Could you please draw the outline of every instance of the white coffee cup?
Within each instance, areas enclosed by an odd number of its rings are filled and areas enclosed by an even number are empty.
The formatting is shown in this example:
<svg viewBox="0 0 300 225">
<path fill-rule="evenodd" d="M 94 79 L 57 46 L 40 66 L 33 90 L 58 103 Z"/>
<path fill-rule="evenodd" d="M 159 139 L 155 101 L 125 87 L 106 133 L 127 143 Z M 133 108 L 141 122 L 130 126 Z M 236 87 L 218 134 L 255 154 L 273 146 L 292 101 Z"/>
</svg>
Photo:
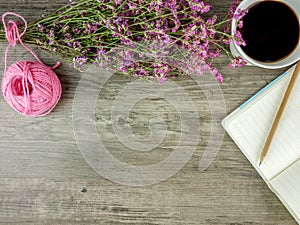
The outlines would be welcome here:
<svg viewBox="0 0 300 225">
<path fill-rule="evenodd" d="M 230 46 L 230 47 L 232 54 L 236 56 L 240 56 L 246 60 L 248 65 L 254 65 L 259 67 L 273 69 L 282 68 L 290 65 L 296 62 L 300 59 L 300 41 L 298 41 L 298 43 L 295 49 L 287 56 L 277 61 L 271 62 L 264 62 L 256 60 L 250 57 L 244 52 L 240 46 L 238 46 L 234 41 Z M 300 20 L 300 0 L 280 0 L 280 2 L 284 3 L 292 9 L 296 15 L 298 19 L 299 22 Z M 243 0 L 239 5 L 237 9 L 245 10 L 250 8 L 256 4 L 261 2 L 264 0 Z M 238 21 L 234 18 L 232 21 L 232 25 L 231 32 L 233 36 L 236 33 L 237 29 L 237 25 Z"/>
</svg>

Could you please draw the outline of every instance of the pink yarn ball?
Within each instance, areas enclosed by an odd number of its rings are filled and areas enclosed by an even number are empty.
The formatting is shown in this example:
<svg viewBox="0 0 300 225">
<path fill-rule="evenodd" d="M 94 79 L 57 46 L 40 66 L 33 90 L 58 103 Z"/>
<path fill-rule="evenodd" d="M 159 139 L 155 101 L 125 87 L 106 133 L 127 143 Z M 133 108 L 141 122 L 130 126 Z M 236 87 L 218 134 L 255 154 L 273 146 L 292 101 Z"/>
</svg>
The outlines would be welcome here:
<svg viewBox="0 0 300 225">
<path fill-rule="evenodd" d="M 56 74 L 52 70 L 52 69 L 39 62 L 24 61 L 20 61 L 13 64 L 5 71 L 2 82 L 2 89 L 3 95 L 8 104 L 18 112 L 23 115 L 32 116 L 42 116 L 47 114 L 55 107 L 59 100 L 61 96 L 62 90 L 61 84 Z"/>
</svg>

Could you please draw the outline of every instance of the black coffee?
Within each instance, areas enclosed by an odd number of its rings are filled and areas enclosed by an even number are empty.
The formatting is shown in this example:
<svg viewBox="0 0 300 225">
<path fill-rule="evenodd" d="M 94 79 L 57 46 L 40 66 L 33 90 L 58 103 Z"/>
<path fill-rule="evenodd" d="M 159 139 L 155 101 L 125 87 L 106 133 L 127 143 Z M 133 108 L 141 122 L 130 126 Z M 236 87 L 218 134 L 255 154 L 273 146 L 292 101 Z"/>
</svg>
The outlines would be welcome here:
<svg viewBox="0 0 300 225">
<path fill-rule="evenodd" d="M 264 62 L 273 62 L 282 59 L 291 53 L 297 45 L 299 40 L 299 22 L 293 10 L 285 4 L 277 1 L 263 1 L 250 8 L 248 12 L 243 19 L 244 24 L 243 27 L 240 31 L 247 45 L 242 47 L 243 50 L 247 55 L 256 60 Z"/>
</svg>

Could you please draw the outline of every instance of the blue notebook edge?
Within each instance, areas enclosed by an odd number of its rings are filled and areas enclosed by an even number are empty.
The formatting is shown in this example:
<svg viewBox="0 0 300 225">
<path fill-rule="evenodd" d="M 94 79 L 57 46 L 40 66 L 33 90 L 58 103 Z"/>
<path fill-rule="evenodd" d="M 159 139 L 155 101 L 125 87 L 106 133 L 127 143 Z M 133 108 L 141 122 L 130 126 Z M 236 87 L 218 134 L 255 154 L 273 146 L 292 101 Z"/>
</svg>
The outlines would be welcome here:
<svg viewBox="0 0 300 225">
<path fill-rule="evenodd" d="M 226 123 L 238 113 L 247 106 L 248 106 L 252 103 L 259 97 L 267 91 L 273 86 L 275 85 L 283 79 L 291 70 L 295 69 L 295 66 L 293 66 L 281 74 L 264 87 L 261 89 L 255 94 L 243 103 L 237 108 L 226 116 L 221 122 L 222 125 L 225 130 L 226 130 Z"/>
</svg>

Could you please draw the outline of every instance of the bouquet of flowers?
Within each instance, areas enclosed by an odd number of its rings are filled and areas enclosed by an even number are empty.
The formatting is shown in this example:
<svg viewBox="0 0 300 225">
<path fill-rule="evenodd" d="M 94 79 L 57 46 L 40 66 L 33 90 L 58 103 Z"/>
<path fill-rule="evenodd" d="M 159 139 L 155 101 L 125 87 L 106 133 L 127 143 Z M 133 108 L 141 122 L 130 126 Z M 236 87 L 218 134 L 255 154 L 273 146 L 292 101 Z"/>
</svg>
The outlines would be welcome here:
<svg viewBox="0 0 300 225">
<path fill-rule="evenodd" d="M 240 11 L 236 12 L 238 1 L 234 0 L 226 17 L 219 22 L 217 16 L 206 16 L 212 7 L 207 3 L 199 0 L 69 0 L 68 4 L 50 14 L 29 23 L 26 33 L 22 37 L 24 43 L 31 44 L 60 55 L 70 61 L 75 68 L 80 69 L 88 63 L 97 65 L 101 68 L 105 67 L 112 68 L 124 74 L 130 75 L 136 78 L 145 77 L 162 83 L 169 77 L 195 74 L 199 76 L 209 70 L 219 83 L 223 81 L 222 75 L 214 65 L 214 60 L 219 57 L 221 52 L 225 52 L 231 60 L 229 66 L 233 68 L 237 66 L 242 66 L 246 63 L 242 58 L 233 56 L 228 49 L 229 44 L 233 41 L 240 45 L 246 45 L 239 32 L 232 36 L 230 32 L 230 28 L 232 19 L 240 20 L 246 12 Z M 0 40 L 5 40 L 5 33 L 3 27 L 0 31 Z M 241 21 L 238 26 L 243 26 Z"/>
</svg>

